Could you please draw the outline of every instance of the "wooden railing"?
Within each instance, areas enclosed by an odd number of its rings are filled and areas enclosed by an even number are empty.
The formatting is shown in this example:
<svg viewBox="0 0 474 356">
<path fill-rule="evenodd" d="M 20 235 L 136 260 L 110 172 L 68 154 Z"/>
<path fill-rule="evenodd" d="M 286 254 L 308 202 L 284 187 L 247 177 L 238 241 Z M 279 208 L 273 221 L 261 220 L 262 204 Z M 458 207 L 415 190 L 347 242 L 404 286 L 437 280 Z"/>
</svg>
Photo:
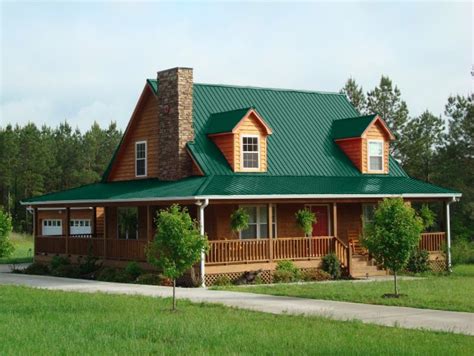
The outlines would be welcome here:
<svg viewBox="0 0 474 356">
<path fill-rule="evenodd" d="M 142 261 L 146 261 L 145 248 L 147 244 L 147 240 L 127 240 L 111 239 L 107 239 L 106 246 L 106 258 L 109 259 L 127 260 Z"/>
<path fill-rule="evenodd" d="M 446 233 L 444 232 L 432 232 L 430 233 L 422 233 L 419 245 L 419 249 L 434 252 L 442 251 L 443 250 L 443 246 L 446 242 Z"/>
<path fill-rule="evenodd" d="M 351 251 L 348 245 L 337 237 L 334 237 L 334 252 L 338 258 L 342 266 L 346 267 L 350 267 L 349 266 L 351 258 L 350 253 Z"/>
<path fill-rule="evenodd" d="M 35 238 L 35 253 L 45 253 L 58 254 L 62 254 L 66 253 L 66 241 L 64 236 L 51 236 L 47 237 L 39 236 Z"/>
<path fill-rule="evenodd" d="M 265 262 L 283 260 L 304 260 L 320 258 L 331 252 L 337 252 L 341 256 L 344 267 L 347 260 L 347 251 L 342 251 L 348 248 L 339 240 L 335 243 L 335 238 L 331 236 L 324 236 L 320 237 L 299 237 L 267 239 L 237 240 L 219 240 L 209 241 L 210 248 L 205 263 L 209 265 L 220 264 L 244 263 Z"/>
</svg>

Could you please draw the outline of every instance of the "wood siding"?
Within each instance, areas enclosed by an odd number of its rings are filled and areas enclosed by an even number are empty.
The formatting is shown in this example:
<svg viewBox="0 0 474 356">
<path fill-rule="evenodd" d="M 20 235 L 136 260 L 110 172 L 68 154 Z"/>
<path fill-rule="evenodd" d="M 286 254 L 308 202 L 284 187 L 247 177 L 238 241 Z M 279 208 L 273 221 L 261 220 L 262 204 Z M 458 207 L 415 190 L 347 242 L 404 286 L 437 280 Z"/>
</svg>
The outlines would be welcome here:
<svg viewBox="0 0 474 356">
<path fill-rule="evenodd" d="M 67 226 L 66 221 L 66 209 L 58 209 L 56 210 L 38 210 L 37 223 L 38 228 L 37 235 L 42 235 L 42 226 L 43 220 L 48 219 L 57 219 L 61 220 L 62 230 L 62 234 L 64 235 L 66 231 L 65 228 Z M 70 209 L 70 219 L 89 219 L 91 222 L 92 232 L 93 230 L 93 209 L 86 208 L 82 209 Z M 103 208 L 97 208 L 97 234 L 99 235 L 103 234 L 104 220 L 103 212 Z"/>
<path fill-rule="evenodd" d="M 253 170 L 243 169 L 243 164 L 241 161 L 241 140 L 242 136 L 249 135 L 258 135 L 260 144 L 260 165 L 259 169 L 252 171 L 263 172 L 267 172 L 267 134 L 265 129 L 260 122 L 255 116 L 252 112 L 239 126 L 234 135 L 234 171 L 239 172 L 245 171 L 246 172 Z"/>
<path fill-rule="evenodd" d="M 382 124 L 377 121 L 368 128 L 363 136 L 362 149 L 362 168 L 361 172 L 369 174 L 380 174 L 380 172 L 370 172 L 368 165 L 368 140 L 384 140 L 384 148 L 383 173 L 388 174 L 389 170 L 389 149 L 390 141 L 386 131 L 382 128 Z"/>
<path fill-rule="evenodd" d="M 338 237 L 343 241 L 347 243 L 348 241 L 349 235 L 354 235 L 359 236 L 362 231 L 362 203 L 337 203 L 337 225 Z"/>
<path fill-rule="evenodd" d="M 361 171 L 363 170 L 362 165 L 362 154 L 363 156 L 362 144 L 363 138 L 352 138 L 350 139 L 337 140 L 336 142 L 338 145 L 348 157 L 357 168 Z"/>
<path fill-rule="evenodd" d="M 210 136 L 210 139 L 215 143 L 222 153 L 226 159 L 233 170 L 235 171 L 234 161 L 234 134 L 230 133 L 229 134 L 225 134 Z"/>
<path fill-rule="evenodd" d="M 158 137 L 159 133 L 158 112 L 158 105 L 156 97 L 152 94 L 150 88 L 146 88 L 140 101 L 124 136 L 122 144 L 115 160 L 109 177 L 109 181 L 116 181 L 158 177 Z M 147 141 L 147 177 L 136 177 L 135 172 L 135 143 L 139 141 Z"/>
</svg>

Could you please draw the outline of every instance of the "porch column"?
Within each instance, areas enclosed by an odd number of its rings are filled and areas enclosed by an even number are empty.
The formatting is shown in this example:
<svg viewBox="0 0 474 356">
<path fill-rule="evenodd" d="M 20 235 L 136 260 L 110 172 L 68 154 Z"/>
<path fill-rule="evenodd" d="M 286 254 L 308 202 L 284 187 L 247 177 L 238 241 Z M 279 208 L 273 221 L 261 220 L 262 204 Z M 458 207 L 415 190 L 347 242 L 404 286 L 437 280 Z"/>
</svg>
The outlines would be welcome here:
<svg viewBox="0 0 474 356">
<path fill-rule="evenodd" d="M 205 225 L 204 212 L 205 208 L 209 205 L 209 201 L 210 200 L 206 199 L 204 201 L 199 203 L 199 216 L 200 230 L 200 234 L 203 235 L 205 234 Z M 200 270 L 201 286 L 201 287 L 205 288 L 206 287 L 205 282 L 205 252 L 203 249 L 201 252 Z"/>
<path fill-rule="evenodd" d="M 104 260 L 106 259 L 107 253 L 107 242 L 106 244 L 107 238 L 107 209 L 108 209 L 105 205 L 103 208 L 103 222 L 104 226 L 103 231 L 103 249 L 104 247 L 103 256 Z"/>
<path fill-rule="evenodd" d="M 93 229 L 92 234 L 93 232 L 93 237 L 96 238 L 97 236 L 97 209 L 94 205 L 93 210 Z"/>
<path fill-rule="evenodd" d="M 333 204 L 333 236 L 338 236 L 337 225 L 337 204 L 335 201 Z"/>
<path fill-rule="evenodd" d="M 269 258 L 270 262 L 273 262 L 273 227 L 272 223 L 273 221 L 273 217 L 272 204 L 268 204 L 267 207 L 268 211 L 267 216 L 268 219 L 267 224 L 268 228 L 269 248 Z"/>
<path fill-rule="evenodd" d="M 67 256 L 69 253 L 69 248 L 68 243 L 70 232 L 70 207 L 66 207 L 66 211 L 65 236 L 65 252 Z"/>
<path fill-rule="evenodd" d="M 451 241 L 450 220 L 450 204 L 456 200 L 453 196 L 453 200 L 446 203 L 446 226 L 447 246 L 447 252 L 448 262 L 447 260 L 448 267 L 448 271 L 451 272 L 452 271 L 451 260 Z"/>
</svg>

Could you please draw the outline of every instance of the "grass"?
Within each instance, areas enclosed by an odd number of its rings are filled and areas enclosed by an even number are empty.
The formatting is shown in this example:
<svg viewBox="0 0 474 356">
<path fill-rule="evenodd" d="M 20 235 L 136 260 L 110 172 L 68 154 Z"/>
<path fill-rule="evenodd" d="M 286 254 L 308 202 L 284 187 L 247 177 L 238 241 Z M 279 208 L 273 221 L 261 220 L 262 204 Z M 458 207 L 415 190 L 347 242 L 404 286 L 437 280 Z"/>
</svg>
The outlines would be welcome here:
<svg viewBox="0 0 474 356">
<path fill-rule="evenodd" d="M 460 265 L 455 267 L 452 275 L 430 275 L 423 279 L 399 281 L 400 292 L 408 295 L 397 299 L 391 299 L 382 298 L 382 294 L 393 292 L 393 281 L 385 281 L 365 283 L 346 281 L 342 281 L 335 283 L 311 283 L 295 285 L 291 284 L 247 286 L 235 286 L 223 287 L 223 289 L 247 292 L 297 297 L 376 304 L 458 311 L 474 312 L 474 265 Z"/>
<path fill-rule="evenodd" d="M 33 240 L 32 235 L 28 234 L 23 234 L 12 232 L 10 236 L 10 239 L 14 245 L 15 249 L 11 256 L 7 257 L 0 258 L 0 264 L 6 264 L 23 263 L 32 262 Z"/>
<path fill-rule="evenodd" d="M 378 354 L 419 354 L 442 355 L 446 354 L 471 355 L 474 347 L 474 337 L 447 333 L 384 327 L 353 322 L 335 321 L 318 317 L 277 315 L 248 311 L 207 304 L 194 304 L 184 301 L 178 301 L 178 312 L 174 313 L 169 310 L 171 301 L 167 299 L 99 294 L 88 294 L 32 289 L 24 287 L 2 286 L 0 292 L 0 331 L 1 338 L 0 355 L 19 354 L 171 354 L 259 354 Z"/>
</svg>

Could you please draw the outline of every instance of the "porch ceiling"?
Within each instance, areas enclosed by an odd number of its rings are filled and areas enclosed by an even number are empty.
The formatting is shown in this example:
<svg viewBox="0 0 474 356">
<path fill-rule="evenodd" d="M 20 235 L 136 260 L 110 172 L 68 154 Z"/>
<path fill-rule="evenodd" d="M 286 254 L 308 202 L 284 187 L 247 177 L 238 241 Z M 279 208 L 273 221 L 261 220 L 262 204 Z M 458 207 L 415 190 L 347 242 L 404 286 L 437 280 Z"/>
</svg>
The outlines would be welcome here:
<svg viewBox="0 0 474 356">
<path fill-rule="evenodd" d="M 457 192 L 407 177 L 370 176 L 354 177 L 323 177 L 289 176 L 243 175 L 221 176 L 192 177 L 172 182 L 155 179 L 138 180 L 108 183 L 98 183 L 29 199 L 21 202 L 26 205 L 35 204 L 88 203 L 112 203 L 116 202 L 192 200 L 205 198 L 220 199 L 271 199 L 286 198 L 290 199 L 313 198 L 365 198 L 391 196 L 399 195 L 413 198 L 417 197 L 448 198 L 462 195 Z"/>
</svg>

